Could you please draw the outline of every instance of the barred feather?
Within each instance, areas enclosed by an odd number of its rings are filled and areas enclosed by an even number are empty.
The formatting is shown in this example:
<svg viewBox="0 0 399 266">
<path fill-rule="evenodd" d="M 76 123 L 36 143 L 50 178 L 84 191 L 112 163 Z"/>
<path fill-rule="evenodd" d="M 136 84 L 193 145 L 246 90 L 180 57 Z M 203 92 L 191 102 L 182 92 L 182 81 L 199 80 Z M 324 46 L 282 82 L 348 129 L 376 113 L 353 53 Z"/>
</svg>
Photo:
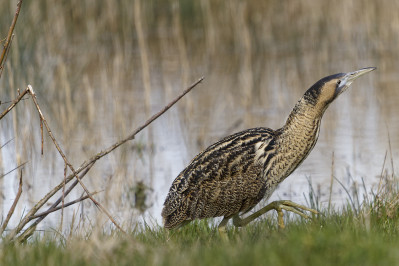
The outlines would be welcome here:
<svg viewBox="0 0 399 266">
<path fill-rule="evenodd" d="M 374 69 L 370 68 L 346 74 L 337 74 L 321 79 L 308 90 L 295 106 L 283 127 L 277 130 L 259 127 L 242 131 L 222 139 L 198 154 L 173 182 L 166 198 L 162 212 L 165 228 L 174 228 L 194 219 L 223 216 L 228 218 L 236 214 L 248 212 L 263 198 L 269 198 L 277 186 L 299 166 L 312 150 L 317 140 L 322 116 L 330 103 L 350 85 L 351 80 Z M 344 87 L 344 82 L 349 82 L 348 86 Z"/>
</svg>

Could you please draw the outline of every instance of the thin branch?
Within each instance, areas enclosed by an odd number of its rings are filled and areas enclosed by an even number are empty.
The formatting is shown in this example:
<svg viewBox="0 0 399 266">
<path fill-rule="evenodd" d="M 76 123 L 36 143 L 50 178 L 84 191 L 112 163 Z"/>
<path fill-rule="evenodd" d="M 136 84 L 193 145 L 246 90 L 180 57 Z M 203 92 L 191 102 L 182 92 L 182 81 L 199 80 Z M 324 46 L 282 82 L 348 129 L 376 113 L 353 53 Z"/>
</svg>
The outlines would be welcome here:
<svg viewBox="0 0 399 266">
<path fill-rule="evenodd" d="M 195 87 L 203 81 L 204 77 L 202 77 L 186 89 L 178 96 L 162 109 L 150 118 L 141 126 L 136 129 L 128 136 L 120 141 L 117 142 L 105 150 L 98 153 L 92 157 L 86 162 L 83 162 L 80 167 L 75 171 L 78 173 L 84 169 L 90 164 L 95 162 L 108 154 L 126 142 L 134 139 L 136 135 L 149 125 L 168 110 L 178 101 Z M 66 178 L 66 184 L 74 177 L 71 175 Z"/>
<path fill-rule="evenodd" d="M 61 214 L 60 231 L 62 230 L 63 220 L 64 211 L 65 195 L 65 188 L 66 184 L 65 182 L 67 171 L 68 169 L 66 163 L 64 166 L 64 184 L 62 190 L 62 204 L 61 209 L 62 207 Z"/>
<path fill-rule="evenodd" d="M 59 153 L 72 172 L 79 182 L 82 187 L 85 191 L 91 200 L 98 208 L 104 212 L 116 227 L 121 231 L 125 233 L 126 233 L 119 225 L 114 219 L 111 215 L 98 201 L 94 199 L 87 188 L 78 176 L 74 168 L 70 162 L 69 162 L 57 141 L 53 135 L 51 130 L 38 104 L 36 97 L 36 95 L 31 86 L 32 85 L 28 85 L 28 89 L 32 97 L 32 99 L 36 107 L 43 124 L 46 128 L 48 133 L 54 144 Z"/>
<path fill-rule="evenodd" d="M 10 239 L 13 239 L 23 228 L 26 224 L 32 220 L 32 218 L 40 208 L 66 184 L 70 182 L 74 177 L 81 172 L 79 180 L 83 178 L 94 164 L 95 162 L 108 154 L 129 140 L 133 140 L 136 134 L 137 134 L 149 125 L 155 120 L 169 109 L 178 101 L 200 83 L 204 78 L 202 77 L 186 89 L 166 106 L 161 110 L 155 114 L 149 119 L 141 126 L 136 129 L 126 138 L 114 144 L 105 150 L 98 153 L 92 157 L 87 161 L 83 162 L 79 168 L 73 173 L 69 175 L 50 191 L 29 211 L 10 235 Z M 41 222 L 46 216 L 42 216 L 42 217 L 36 220 L 25 232 L 34 230 L 37 224 Z M 65 196 L 79 183 L 77 179 L 69 188 L 65 193 Z M 62 200 L 62 196 L 49 208 L 50 209 L 56 207 Z"/>
<path fill-rule="evenodd" d="M 82 163 L 80 167 L 76 171 L 65 178 L 65 182 L 64 180 L 45 196 L 41 201 L 43 200 L 39 208 L 45 204 L 51 197 L 63 187 L 64 183 L 69 183 L 74 177 L 75 172 L 77 174 L 89 167 L 90 167 L 98 160 L 111 152 L 127 141 L 135 138 L 136 133 L 137 134 L 150 124 L 169 109 L 186 94 L 192 90 L 196 86 L 205 79 L 202 76 L 198 81 L 194 83 L 173 100 L 166 106 L 161 110 L 155 114 L 142 125 L 135 130 L 126 138 L 114 144 L 105 150 L 100 152 L 91 158 L 87 161 Z M 81 177 L 82 179 L 82 174 Z"/>
<path fill-rule="evenodd" d="M 25 90 L 20 94 L 19 95 L 12 103 L 0 116 L 0 120 L 10 111 L 11 111 L 12 107 L 13 109 L 17 103 L 22 100 L 22 98 L 30 91 L 27 89 Z"/>
<path fill-rule="evenodd" d="M 46 196 L 41 199 L 24 217 L 19 223 L 15 229 L 8 235 L 9 239 L 13 239 L 24 227 L 24 226 L 32 220 L 32 218 L 36 213 L 56 192 L 62 188 L 64 184 L 64 179 L 60 184 L 56 186 L 53 190 L 46 194 Z M 35 228 L 37 224 L 41 222 L 46 216 L 42 216 L 42 217 L 38 219 L 24 232 L 29 231 L 30 231 L 30 228 Z M 84 177 L 94 164 L 95 163 L 92 163 L 81 173 L 80 178 L 81 179 Z M 65 192 L 65 196 L 69 194 L 72 190 L 78 183 L 77 179 Z M 56 207 L 61 201 L 62 200 L 62 196 L 48 209 L 49 210 Z M 71 180 L 74 176 L 72 174 Z"/>
<path fill-rule="evenodd" d="M 26 164 L 28 162 L 25 162 L 21 164 L 16 167 L 8 172 L 0 176 L 0 179 L 14 171 L 20 168 Z"/>
<path fill-rule="evenodd" d="M 2 235 L 7 226 L 9 221 L 13 214 L 15 210 L 15 208 L 19 200 L 22 193 L 22 169 L 20 172 L 19 186 L 17 194 L 11 207 L 4 222 L 3 223 L 0 229 L 0 236 Z"/>
<path fill-rule="evenodd" d="M 6 54 L 10 47 L 11 41 L 13 34 L 14 29 L 19 15 L 22 3 L 22 0 L 20 0 L 17 4 L 17 8 L 11 25 L 5 42 L 3 48 L 0 58 L 0 77 L 1 77 L 4 67 L 5 60 Z"/>
<path fill-rule="evenodd" d="M 49 213 L 59 205 L 64 199 L 73 189 L 79 182 L 78 180 L 74 180 L 76 181 L 65 191 L 64 191 L 63 195 L 62 195 L 52 204 L 50 208 L 48 208 L 46 212 L 50 212 Z M 90 165 L 89 166 L 89 167 L 85 169 L 85 170 L 79 177 L 80 180 L 84 178 L 84 177 L 94 164 L 94 163 Z M 40 215 L 42 216 L 41 219 L 40 219 L 34 222 L 37 224 L 46 217 L 44 215 Z M 32 215 L 29 220 L 29 221 L 34 219 Z"/>
<path fill-rule="evenodd" d="M 24 231 L 24 233 L 19 236 L 17 240 L 18 243 L 22 243 L 26 242 L 27 239 L 36 231 L 36 227 L 29 227 L 28 229 Z"/>
<path fill-rule="evenodd" d="M 11 103 L 14 101 L 9 101 L 1 102 L 0 100 L 0 105 L 9 104 L 7 103 Z M 22 101 L 31 99 L 29 98 L 24 98 L 22 99 L 20 100 Z"/>
<path fill-rule="evenodd" d="M 89 198 L 89 196 L 87 195 L 85 196 L 83 196 L 73 201 L 66 203 L 62 206 L 57 207 L 53 208 L 41 213 L 35 215 L 31 218 L 34 219 L 39 218 L 43 216 L 46 216 L 51 213 L 67 207 L 80 202 Z M 97 191 L 90 194 L 93 195 L 94 195 L 103 191 Z"/>
<path fill-rule="evenodd" d="M 145 128 L 155 120 L 169 109 L 178 101 L 195 87 L 200 83 L 203 81 L 204 77 L 202 77 L 185 90 L 177 97 L 156 114 L 155 114 L 149 119 L 140 127 L 136 129 L 133 133 L 124 140 L 121 144 L 117 143 L 111 147 L 116 146 L 116 147 L 111 150 L 111 151 L 125 142 L 128 140 L 130 140 L 134 139 L 135 135 L 137 134 Z"/>
<path fill-rule="evenodd" d="M 9 53 L 11 49 L 10 48 L 15 35 L 13 33 L 10 40 L 10 41 L 8 45 L 8 47 L 5 54 L 3 61 L 5 63 L 7 59 Z M 0 78 L 4 69 L 4 65 L 0 67 Z"/>
<path fill-rule="evenodd" d="M 13 138 L 9 140 L 5 143 L 6 144 L 1 145 L 0 149 L 1 149 L 9 143 L 15 139 Z"/>
</svg>

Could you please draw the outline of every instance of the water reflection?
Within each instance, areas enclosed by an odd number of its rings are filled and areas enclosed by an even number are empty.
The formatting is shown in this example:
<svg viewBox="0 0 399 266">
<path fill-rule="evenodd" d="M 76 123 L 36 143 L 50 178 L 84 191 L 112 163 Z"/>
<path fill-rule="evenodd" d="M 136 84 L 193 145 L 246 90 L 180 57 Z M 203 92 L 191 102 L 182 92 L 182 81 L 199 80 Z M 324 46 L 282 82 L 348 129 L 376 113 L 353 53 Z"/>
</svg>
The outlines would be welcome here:
<svg viewBox="0 0 399 266">
<path fill-rule="evenodd" d="M 282 126 L 296 102 L 313 83 L 324 76 L 371 66 L 379 67 L 376 71 L 358 80 L 329 107 L 323 119 L 318 143 L 305 161 L 276 191 L 271 199 L 287 199 L 306 204 L 304 195 L 308 194 L 310 180 L 322 203 L 327 205 L 332 174 L 348 188 L 357 183 L 362 198 L 363 181 L 368 192 L 378 183 L 387 150 L 388 157 L 384 167 L 389 173 L 398 172 L 396 160 L 399 156 L 399 87 L 399 54 L 397 48 L 399 17 L 399 3 L 392 1 L 366 2 L 332 1 L 232 1 L 141 1 L 143 36 L 136 33 L 137 26 L 131 1 L 114 2 L 109 0 L 87 1 L 72 1 L 61 4 L 48 0 L 29 2 L 30 13 L 22 14 L 20 24 L 30 26 L 17 28 L 16 42 L 8 59 L 10 66 L 0 80 L 1 100 L 14 99 L 16 87 L 24 88 L 28 83 L 33 85 L 52 130 L 74 166 L 126 136 L 148 118 L 147 110 L 153 113 L 159 110 L 184 88 L 201 76 L 205 76 L 204 82 L 135 139 L 96 164 L 84 181 L 92 191 L 105 190 L 98 198 L 119 221 L 141 221 L 143 208 L 151 207 L 144 213 L 160 223 L 160 213 L 164 199 L 173 180 L 196 154 L 222 137 L 244 129 L 261 126 L 277 129 Z M 13 223 L 52 187 L 62 181 L 64 165 L 49 140 L 45 138 L 45 155 L 40 156 L 40 127 L 33 107 L 27 101 L 0 123 L 1 144 L 15 137 L 15 143 L 2 149 L 1 165 L 3 172 L 24 161 L 30 162 L 25 168 L 24 191 Z M 106 221 L 90 203 L 68 209 L 64 218 L 70 221 L 74 213 L 103 225 Z M 17 180 L 15 173 L 1 180 L 4 217 L 15 195 Z M 149 197 L 138 211 L 132 209 L 131 196 L 126 195 L 139 181 L 149 188 Z M 348 196 L 340 184 L 333 182 L 332 201 L 337 207 L 346 202 Z M 58 226 L 60 216 L 52 213 L 45 226 Z M 148 62 L 143 64 L 139 44 L 141 40 L 145 44 Z M 142 79 L 143 65 L 149 67 L 150 81 Z M 1 1 L 0 10 L 11 10 L 9 1 Z M 69 196 L 71 200 L 80 196 L 82 190 L 78 189 Z M 3 25 L 8 25 L 11 19 L 5 15 L 0 17 Z M 145 82 L 150 82 L 151 92 L 144 93 Z M 331 160 L 334 151 L 334 168 Z"/>
</svg>

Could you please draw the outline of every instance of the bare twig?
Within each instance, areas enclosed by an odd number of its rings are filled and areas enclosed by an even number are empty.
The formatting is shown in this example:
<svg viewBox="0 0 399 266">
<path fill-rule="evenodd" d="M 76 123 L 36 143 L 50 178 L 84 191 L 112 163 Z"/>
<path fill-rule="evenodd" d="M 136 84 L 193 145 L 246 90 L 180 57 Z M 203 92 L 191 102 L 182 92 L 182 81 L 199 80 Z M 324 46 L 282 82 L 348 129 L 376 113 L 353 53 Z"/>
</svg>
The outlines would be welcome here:
<svg viewBox="0 0 399 266">
<path fill-rule="evenodd" d="M 19 223 L 15 229 L 8 235 L 9 239 L 13 239 L 24 227 L 24 226 L 32 220 L 32 218 L 41 207 L 58 191 L 62 188 L 64 184 L 64 179 L 60 184 L 56 186 L 53 190 L 47 193 L 46 196 L 41 199 L 24 217 Z M 26 231 L 30 231 L 31 228 L 35 228 L 37 224 L 41 222 L 46 216 L 42 216 L 33 223 Z M 90 164 L 89 164 L 87 168 L 81 173 L 80 178 L 81 179 L 84 177 L 94 164 L 94 163 Z M 69 194 L 72 190 L 78 183 L 77 179 L 65 192 L 65 196 Z M 49 210 L 56 207 L 61 201 L 62 200 L 62 196 L 48 209 Z M 71 179 L 74 177 L 71 173 Z"/>
<path fill-rule="evenodd" d="M 31 86 L 32 85 L 28 85 L 28 89 L 32 97 L 32 99 L 36 107 L 43 124 L 46 128 L 48 133 L 54 144 L 59 153 L 63 159 L 66 165 L 70 168 L 72 172 L 79 182 L 82 187 L 85 191 L 91 200 L 100 210 L 104 212 L 116 227 L 121 231 L 125 233 L 125 232 L 114 219 L 111 215 L 98 201 L 94 199 L 87 188 L 78 176 L 74 168 L 70 162 L 69 162 L 61 148 L 59 144 L 52 133 L 52 132 L 39 106 L 37 101 L 36 96 Z"/>
<path fill-rule="evenodd" d="M 1 144 L 0 149 L 1 149 L 13 140 L 15 139 L 13 138 L 9 140 L 4 144 L 2 146 Z"/>
<path fill-rule="evenodd" d="M 68 189 L 64 191 L 63 195 L 60 196 L 55 203 L 53 203 L 51 207 L 46 211 L 49 212 L 49 213 L 58 206 L 58 204 L 64 200 L 64 199 L 73 189 L 79 182 L 80 181 L 76 180 L 75 181 Z M 93 163 L 89 165 L 85 170 L 79 177 L 80 180 L 84 178 L 84 177 L 94 164 L 95 163 Z M 34 219 L 33 216 L 29 219 L 31 220 Z M 45 216 L 41 215 L 43 219 Z M 41 220 L 37 222 L 38 224 Z"/>
<path fill-rule="evenodd" d="M 10 110 L 11 112 L 12 108 L 14 108 L 17 103 L 22 100 L 23 97 L 29 92 L 28 89 L 24 90 L 22 93 L 21 92 L 18 96 L 12 103 L 0 116 L 0 121 Z"/>
<path fill-rule="evenodd" d="M 178 101 L 200 83 L 203 81 L 203 77 L 202 77 L 185 90 L 161 110 L 155 114 L 149 119 L 141 126 L 134 130 L 129 136 L 122 140 L 114 144 L 105 150 L 98 153 L 92 157 L 87 161 L 83 162 L 79 168 L 74 171 L 55 187 L 44 196 L 28 213 L 20 222 L 17 226 L 9 236 L 10 239 L 13 239 L 24 227 L 28 223 L 32 220 L 32 218 L 40 208 L 66 184 L 70 182 L 77 174 L 81 173 L 79 177 L 65 192 L 65 196 L 72 190 L 87 173 L 97 160 L 105 156 L 129 140 L 133 140 L 136 134 L 137 134 L 149 125 L 155 120 L 169 109 Z M 46 216 L 42 216 L 36 220 L 24 233 L 32 233 L 36 227 L 36 225 L 42 221 Z M 62 200 L 62 195 L 49 209 L 55 208 Z"/>
<path fill-rule="evenodd" d="M 7 226 L 9 221 L 13 214 L 15 210 L 15 208 L 19 200 L 22 193 L 22 169 L 20 172 L 19 186 L 17 194 L 11 207 L 4 222 L 3 223 L 0 229 L 0 236 L 2 235 Z"/>
<path fill-rule="evenodd" d="M 3 46 L 3 48 L 2 52 L 0 56 L 0 77 L 1 77 L 4 67 L 5 60 L 8 49 L 9 50 L 13 33 L 20 11 L 22 3 L 22 0 L 20 0 L 17 4 L 17 8 L 11 25 L 5 42 Z"/>
<path fill-rule="evenodd" d="M 41 213 L 35 215 L 31 218 L 34 219 L 39 218 L 43 216 L 46 216 L 51 213 L 67 207 L 80 202 L 89 198 L 89 196 L 87 195 L 85 196 L 83 196 L 73 201 L 66 203 L 61 206 L 53 208 Z M 91 195 L 94 195 L 101 192 L 102 191 L 95 191 L 97 192 L 92 192 Z"/>
<path fill-rule="evenodd" d="M 122 144 L 128 140 L 134 139 L 135 135 L 138 133 L 150 124 L 155 120 L 169 109 L 178 101 L 185 95 L 189 92 L 196 86 L 203 81 L 204 77 L 202 77 L 185 90 L 177 97 L 156 114 L 155 114 L 149 119 L 140 127 L 135 130 L 131 135 L 126 138 L 124 142 L 120 144 L 118 143 L 114 144 L 111 148 L 114 146 L 117 146 L 111 150 L 111 151 Z"/>
<path fill-rule="evenodd" d="M 12 42 L 14 38 L 14 34 L 12 34 L 10 41 L 8 45 L 8 47 L 5 54 L 3 61 L 5 63 L 7 59 L 9 53 L 11 49 L 10 49 Z M 5 66 L 1 66 L 0 69 L 0 77 L 1 77 L 4 67 Z"/>
<path fill-rule="evenodd" d="M 0 176 L 0 179 L 14 171 L 20 168 L 26 164 L 28 162 L 25 162 L 21 164 L 16 167 L 8 172 Z"/>
<path fill-rule="evenodd" d="M 178 96 L 162 109 L 150 118 L 141 126 L 136 129 L 128 136 L 122 140 L 117 142 L 105 150 L 98 153 L 92 157 L 86 162 L 82 163 L 80 167 L 75 171 L 78 173 L 80 172 L 92 163 L 96 162 L 96 161 L 105 156 L 126 142 L 134 139 L 136 135 L 149 125 L 155 120 L 163 114 L 169 109 L 178 101 L 195 87 L 203 81 L 204 77 L 202 77 L 186 89 Z M 66 179 L 66 184 L 74 177 L 70 175 Z"/>
<path fill-rule="evenodd" d="M 37 227 L 29 227 L 28 229 L 24 231 L 24 233 L 19 236 L 17 240 L 18 243 L 22 243 L 26 242 L 27 239 L 35 232 L 36 228 Z"/>
<path fill-rule="evenodd" d="M 62 190 L 62 204 L 61 209 L 62 207 L 61 214 L 60 231 L 62 230 L 63 220 L 64 209 L 65 195 L 65 188 L 66 184 L 65 182 L 67 171 L 68 169 L 66 163 L 64 166 L 64 184 Z"/>
<path fill-rule="evenodd" d="M 0 105 L 11 103 L 13 103 L 13 101 L 6 101 L 4 102 L 0 101 Z M 22 99 L 20 100 L 22 101 L 31 99 L 29 98 L 24 98 Z"/>
<path fill-rule="evenodd" d="M 105 156 L 126 142 L 134 139 L 136 135 L 149 125 L 168 110 L 178 101 L 205 79 L 202 77 L 185 90 L 178 96 L 162 109 L 150 118 L 142 125 L 136 129 L 128 136 L 122 140 L 117 142 L 103 151 L 98 153 L 92 157 L 87 161 L 83 162 L 79 168 L 74 171 L 78 174 L 90 165 L 95 163 L 96 161 Z M 63 181 L 62 183 L 55 188 L 55 189 L 48 193 L 49 194 L 54 195 L 58 190 L 62 188 Z M 66 179 L 65 183 L 69 183 L 74 177 L 74 174 L 70 174 Z"/>
</svg>

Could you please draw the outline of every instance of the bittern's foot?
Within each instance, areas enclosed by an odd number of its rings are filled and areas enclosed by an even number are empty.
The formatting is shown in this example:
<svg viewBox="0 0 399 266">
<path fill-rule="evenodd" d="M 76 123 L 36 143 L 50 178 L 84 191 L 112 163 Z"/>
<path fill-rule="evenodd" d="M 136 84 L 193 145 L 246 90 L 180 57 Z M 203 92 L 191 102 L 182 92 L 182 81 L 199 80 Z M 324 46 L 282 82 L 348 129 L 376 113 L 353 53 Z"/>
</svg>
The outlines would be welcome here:
<svg viewBox="0 0 399 266">
<path fill-rule="evenodd" d="M 239 227 L 244 226 L 258 217 L 267 212 L 273 209 L 277 211 L 278 215 L 278 222 L 279 228 L 284 229 L 285 227 L 282 210 L 290 211 L 295 213 L 305 218 L 311 218 L 303 211 L 308 211 L 318 215 L 318 212 L 305 206 L 286 200 L 282 200 L 280 201 L 276 201 L 272 202 L 266 206 L 256 212 L 245 218 L 240 218 L 237 214 L 233 218 L 233 224 Z"/>
<path fill-rule="evenodd" d="M 266 206 L 265 208 L 269 206 L 270 206 L 270 209 L 273 209 L 277 211 L 278 215 L 278 224 L 279 228 L 284 229 L 285 227 L 282 210 L 290 211 L 299 215 L 307 219 L 311 217 L 304 213 L 304 211 L 308 211 L 314 213 L 314 214 L 318 214 L 318 212 L 305 206 L 286 200 L 282 200 L 280 201 L 275 201 Z"/>
</svg>

